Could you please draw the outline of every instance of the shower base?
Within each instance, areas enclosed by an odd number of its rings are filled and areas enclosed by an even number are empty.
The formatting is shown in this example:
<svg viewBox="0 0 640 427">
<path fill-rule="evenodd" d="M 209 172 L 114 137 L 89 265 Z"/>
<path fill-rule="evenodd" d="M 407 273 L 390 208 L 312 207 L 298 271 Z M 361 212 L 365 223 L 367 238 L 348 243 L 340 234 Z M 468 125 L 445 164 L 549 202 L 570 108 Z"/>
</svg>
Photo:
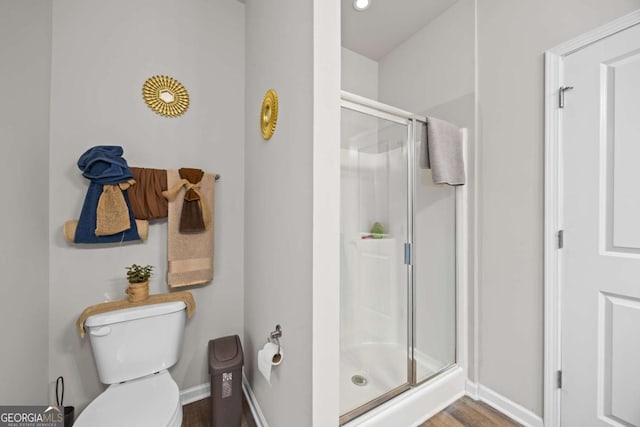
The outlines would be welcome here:
<svg viewBox="0 0 640 427">
<path fill-rule="evenodd" d="M 390 343 L 365 343 L 343 347 L 341 352 L 340 369 L 340 413 L 344 414 L 406 383 L 407 379 L 407 351 L 406 346 Z M 418 358 L 417 365 L 419 376 L 423 378 L 433 375 L 438 367 Z M 353 381 L 354 376 L 364 377 L 367 381 L 365 385 L 358 384 Z"/>
</svg>

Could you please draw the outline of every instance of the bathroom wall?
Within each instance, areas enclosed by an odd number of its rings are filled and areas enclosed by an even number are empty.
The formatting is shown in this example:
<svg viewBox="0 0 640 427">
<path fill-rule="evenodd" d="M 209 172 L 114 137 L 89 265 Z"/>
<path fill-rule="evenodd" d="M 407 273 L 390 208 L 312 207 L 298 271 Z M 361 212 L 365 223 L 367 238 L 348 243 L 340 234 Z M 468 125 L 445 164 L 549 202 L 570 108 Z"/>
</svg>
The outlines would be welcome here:
<svg viewBox="0 0 640 427">
<path fill-rule="evenodd" d="M 469 212 L 473 212 L 475 142 L 474 144 L 475 110 L 475 23 L 475 0 L 459 0 L 408 39 L 379 60 L 379 101 L 414 113 L 437 117 L 469 129 L 467 172 L 470 205 Z M 455 315 L 453 311 L 455 304 L 455 194 L 452 187 L 432 184 L 430 171 L 418 169 L 416 190 L 414 226 L 415 230 L 415 265 L 417 300 L 417 326 L 416 337 L 418 350 L 435 360 L 435 365 L 451 362 L 454 353 Z M 469 272 L 473 272 L 473 217 L 469 223 Z M 473 307 L 473 287 L 469 286 L 469 307 Z M 469 363 L 469 375 L 473 378 L 473 363 Z"/>
<path fill-rule="evenodd" d="M 86 306 L 107 300 L 122 298 L 126 283 L 124 267 L 133 263 L 154 265 L 157 269 L 151 281 L 151 292 L 166 292 L 166 220 L 150 224 L 149 240 L 145 242 L 95 246 L 71 246 L 63 240 L 62 227 L 64 221 L 78 217 L 88 184 L 76 166 L 77 159 L 89 147 L 101 144 L 123 145 L 129 165 L 161 168 L 198 167 L 221 175 L 215 194 L 215 236 L 214 281 L 206 286 L 191 289 L 197 304 L 196 315 L 187 323 L 183 352 L 172 373 L 181 389 L 208 383 L 207 344 L 209 339 L 230 334 L 243 336 L 244 170 L 244 5 L 234 0 L 184 0 L 101 1 L 59 0 L 53 4 L 53 21 L 50 171 L 49 178 L 50 204 L 50 256 L 49 383 L 64 374 L 67 389 L 64 401 L 82 408 L 105 388 L 98 380 L 88 340 L 81 340 L 74 327 L 76 318 Z M 142 101 L 141 88 L 146 78 L 158 74 L 171 75 L 185 85 L 190 95 L 190 106 L 185 115 L 178 118 L 164 118 L 152 112 Z"/>
<path fill-rule="evenodd" d="M 374 100 L 378 100 L 378 75 L 379 69 L 378 62 L 348 49 L 343 47 L 341 49 L 341 89 Z"/>
<path fill-rule="evenodd" d="M 294 0 L 271 2 L 246 0 L 246 82 L 245 213 L 245 333 L 244 350 L 247 355 L 245 373 L 270 426 L 312 426 L 312 336 L 313 184 L 313 103 L 314 97 L 313 58 L 313 2 Z M 271 385 L 257 370 L 257 353 L 276 324 L 281 324 L 283 332 L 284 361 L 271 373 Z M 279 110 L 276 132 L 268 142 L 262 139 L 258 120 L 264 93 L 273 87 L 279 95 Z"/>
<path fill-rule="evenodd" d="M 340 278 L 339 233 L 331 233 L 326 230 L 340 230 L 340 200 L 336 196 L 340 190 L 340 77 L 341 63 L 340 40 L 340 6 L 338 2 L 329 2 L 322 0 L 313 0 L 313 190 L 312 305 L 312 426 L 317 427 L 335 425 L 339 415 L 339 369 L 340 353 L 338 345 L 328 345 L 328 343 L 339 343 Z"/>
<path fill-rule="evenodd" d="M 49 288 L 48 283 L 48 183 L 50 67 L 51 53 L 51 2 L 31 1 L 0 1 L 0 79 L 3 83 L 0 107 L 0 137 L 3 153 L 0 157 L 0 175 L 4 184 L 4 205 L 0 213 L 0 233 L 2 240 L 0 247 L 0 336 L 2 341 L 0 355 L 0 404 L 48 404 L 47 375 L 48 351 L 47 337 Z"/>
<path fill-rule="evenodd" d="M 380 101 L 411 112 L 424 113 L 433 108 L 448 104 L 455 100 L 461 99 L 474 92 L 474 15 L 475 11 L 474 0 L 459 0 L 404 42 L 379 60 L 379 93 Z"/>
<path fill-rule="evenodd" d="M 603 2 L 598 0 L 530 0 L 514 2 L 510 0 L 478 1 L 479 145 L 479 236 L 480 367 L 479 380 L 484 385 L 541 416 L 543 408 L 543 176 L 544 125 L 543 114 L 544 51 L 640 7 L 639 0 L 615 0 Z"/>
</svg>

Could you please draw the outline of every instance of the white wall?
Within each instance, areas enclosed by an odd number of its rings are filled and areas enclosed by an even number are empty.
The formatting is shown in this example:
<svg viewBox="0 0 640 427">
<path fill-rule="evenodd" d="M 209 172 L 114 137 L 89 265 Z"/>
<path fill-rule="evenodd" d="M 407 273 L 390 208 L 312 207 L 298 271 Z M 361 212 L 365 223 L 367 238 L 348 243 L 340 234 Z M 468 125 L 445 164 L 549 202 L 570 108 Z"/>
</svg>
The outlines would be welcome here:
<svg viewBox="0 0 640 427">
<path fill-rule="evenodd" d="M 467 165 L 467 187 L 472 201 L 475 185 L 474 177 L 475 77 L 475 0 L 460 0 L 386 55 L 379 62 L 379 100 L 389 105 L 420 114 L 437 117 L 469 129 L 469 155 Z M 416 316 L 416 338 L 418 350 L 437 360 L 440 366 L 452 362 L 455 349 L 455 194 L 453 187 L 433 184 L 430 171 L 417 169 L 414 228 L 415 242 Z M 470 236 L 473 236 L 473 217 L 469 225 Z M 474 376 L 472 363 L 469 375 Z M 473 202 L 468 210 L 473 213 Z M 470 241 L 470 254 L 474 244 Z M 469 265 L 469 271 L 473 272 L 473 265 Z"/>
<path fill-rule="evenodd" d="M 478 213 L 480 229 L 479 265 L 480 281 L 480 382 L 537 414 L 542 416 L 543 400 L 543 112 L 544 51 L 558 44 L 640 7 L 639 0 L 616 0 L 603 2 L 598 0 L 528 1 L 492 0 L 478 1 L 479 143 L 481 149 L 479 159 L 480 180 Z"/>
<path fill-rule="evenodd" d="M 275 2 L 246 0 L 246 120 L 245 175 L 245 372 L 269 425 L 281 427 L 312 425 L 312 314 L 313 148 L 313 102 L 314 96 L 313 63 L 313 1 L 283 0 Z M 272 373 L 270 386 L 257 370 L 257 353 L 276 324 L 281 324 L 283 331 L 284 360 Z M 276 89 L 279 97 L 279 111 L 276 131 L 269 142 L 261 138 L 258 119 L 264 94 L 270 88 Z"/>
<path fill-rule="evenodd" d="M 340 40 L 340 6 L 338 2 L 328 2 L 324 0 L 313 0 L 313 23 L 314 40 L 313 47 L 313 229 L 312 360 L 312 426 L 319 427 L 335 425 L 339 415 L 339 397 L 336 391 L 339 387 L 339 338 L 340 277 L 339 233 L 328 233 L 327 230 L 338 230 L 340 226 L 340 200 L 336 195 L 340 190 L 340 77 L 341 63 Z"/>
<path fill-rule="evenodd" d="M 378 62 L 348 49 L 343 47 L 341 49 L 341 89 L 374 100 L 378 100 L 378 75 L 379 69 Z"/>
<path fill-rule="evenodd" d="M 48 344 L 47 339 L 49 285 L 48 280 L 48 176 L 51 24 L 51 2 L 29 1 L 0 1 L 0 79 L 3 83 L 0 111 L 0 140 L 3 150 L 0 160 L 0 176 L 5 184 L 3 208 L 0 212 L 0 232 L 2 243 L 0 247 L 0 336 L 3 344 L 0 353 L 0 404 L 48 404 L 47 375 Z"/>
<path fill-rule="evenodd" d="M 76 166 L 77 159 L 87 148 L 100 144 L 123 145 L 129 165 L 161 168 L 196 167 L 221 174 L 221 179 L 216 187 L 214 279 L 211 284 L 191 290 L 198 306 L 194 317 L 188 322 L 182 355 L 172 373 L 181 389 L 208 382 L 207 343 L 209 339 L 229 334 L 243 334 L 243 294 L 244 82 L 244 6 L 235 0 L 189 1 L 151 0 L 132 2 L 121 0 L 107 2 L 71 0 L 59 0 L 53 5 L 53 48 L 51 116 L 50 197 L 50 338 L 49 381 L 53 382 L 58 375 L 65 375 L 67 391 L 64 402 L 82 407 L 105 388 L 98 381 L 88 340 L 80 340 L 74 326 L 75 320 L 85 307 L 109 299 L 121 298 L 126 287 L 124 266 L 134 263 L 154 265 L 158 268 L 151 282 L 151 292 L 166 292 L 166 222 L 162 220 L 150 226 L 150 239 L 143 243 L 86 247 L 69 245 L 63 240 L 62 225 L 66 220 L 78 217 L 88 184 Z M 185 115 L 178 118 L 164 118 L 152 112 L 142 101 L 141 88 L 146 78 L 157 74 L 171 75 L 184 84 L 189 92 L 191 104 Z"/>
<path fill-rule="evenodd" d="M 433 108 L 463 97 L 474 91 L 474 0 L 460 0 L 382 58 L 379 62 L 379 91 L 380 101 L 411 112 L 423 113 Z"/>
</svg>

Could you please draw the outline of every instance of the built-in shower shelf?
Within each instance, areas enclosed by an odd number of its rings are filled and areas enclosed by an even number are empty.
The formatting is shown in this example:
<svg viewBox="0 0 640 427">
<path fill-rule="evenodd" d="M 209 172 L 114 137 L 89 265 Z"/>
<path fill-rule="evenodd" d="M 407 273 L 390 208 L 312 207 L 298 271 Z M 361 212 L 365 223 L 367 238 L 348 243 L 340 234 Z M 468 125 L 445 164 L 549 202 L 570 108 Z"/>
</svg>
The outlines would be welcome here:
<svg viewBox="0 0 640 427">
<path fill-rule="evenodd" d="M 368 232 L 361 232 L 359 233 L 361 241 L 362 240 L 382 240 L 392 238 L 392 235 L 388 234 L 376 234 Z"/>
</svg>

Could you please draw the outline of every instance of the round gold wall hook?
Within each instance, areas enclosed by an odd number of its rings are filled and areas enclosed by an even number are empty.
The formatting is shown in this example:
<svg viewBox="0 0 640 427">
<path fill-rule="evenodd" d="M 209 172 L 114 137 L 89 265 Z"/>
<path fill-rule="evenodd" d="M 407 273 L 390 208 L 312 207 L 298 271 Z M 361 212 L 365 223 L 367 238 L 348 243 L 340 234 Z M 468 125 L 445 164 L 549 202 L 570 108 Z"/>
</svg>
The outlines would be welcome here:
<svg viewBox="0 0 640 427">
<path fill-rule="evenodd" d="M 269 140 L 275 131 L 278 115 L 278 99 L 276 91 L 270 88 L 264 95 L 260 117 L 260 126 L 263 139 Z"/>
<path fill-rule="evenodd" d="M 189 96 L 185 87 L 179 82 L 172 77 L 159 75 L 149 78 L 144 84 L 142 89 L 143 97 L 147 105 L 155 112 L 160 115 L 168 117 L 176 117 L 185 113 L 189 105 Z"/>
</svg>

